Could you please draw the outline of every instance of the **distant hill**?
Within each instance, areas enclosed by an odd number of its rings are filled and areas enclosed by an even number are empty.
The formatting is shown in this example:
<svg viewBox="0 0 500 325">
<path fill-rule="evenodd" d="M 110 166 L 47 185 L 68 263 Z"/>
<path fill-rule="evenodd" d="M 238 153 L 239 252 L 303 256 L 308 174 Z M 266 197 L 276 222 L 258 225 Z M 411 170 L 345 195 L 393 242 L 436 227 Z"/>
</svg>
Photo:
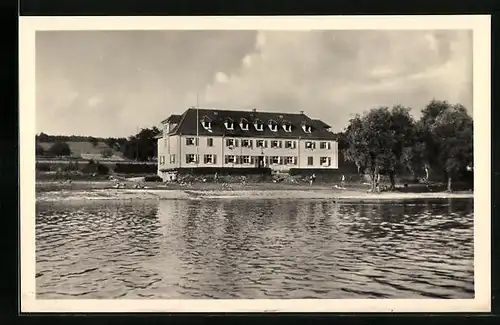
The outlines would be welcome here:
<svg viewBox="0 0 500 325">
<path fill-rule="evenodd" d="M 127 160 L 122 154 L 122 153 L 114 148 L 109 147 L 106 143 L 102 141 L 98 141 L 94 143 L 87 141 L 66 141 L 70 148 L 72 157 L 86 159 L 101 160 L 105 159 L 110 160 Z M 38 144 L 47 152 L 54 142 L 47 142 L 37 141 Z M 103 158 L 102 152 L 111 150 L 112 155 L 109 157 Z"/>
</svg>

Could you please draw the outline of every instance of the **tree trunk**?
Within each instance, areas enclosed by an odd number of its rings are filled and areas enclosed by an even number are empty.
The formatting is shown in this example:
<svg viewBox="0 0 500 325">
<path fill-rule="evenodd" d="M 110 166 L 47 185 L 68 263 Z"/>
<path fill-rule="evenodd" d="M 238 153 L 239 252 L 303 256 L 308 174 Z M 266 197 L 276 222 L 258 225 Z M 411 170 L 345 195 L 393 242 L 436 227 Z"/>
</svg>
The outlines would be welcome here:
<svg viewBox="0 0 500 325">
<path fill-rule="evenodd" d="M 389 175 L 391 185 L 390 186 L 391 191 L 395 189 L 395 176 L 394 172 L 390 172 Z"/>
<path fill-rule="evenodd" d="M 452 190 L 452 178 L 450 177 L 448 177 L 448 182 L 447 189 L 450 193 Z"/>
<path fill-rule="evenodd" d="M 377 179 L 376 178 L 376 174 L 377 173 L 373 172 L 371 174 L 371 190 L 369 191 L 374 192 L 375 192 Z"/>
</svg>

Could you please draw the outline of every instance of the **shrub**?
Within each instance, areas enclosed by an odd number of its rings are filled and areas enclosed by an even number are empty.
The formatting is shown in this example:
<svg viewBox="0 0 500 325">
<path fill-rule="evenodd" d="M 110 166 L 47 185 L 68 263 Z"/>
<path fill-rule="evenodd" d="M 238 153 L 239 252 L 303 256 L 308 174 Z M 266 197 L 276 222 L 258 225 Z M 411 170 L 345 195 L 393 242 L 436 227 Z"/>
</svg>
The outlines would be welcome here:
<svg viewBox="0 0 500 325">
<path fill-rule="evenodd" d="M 147 182 L 161 182 L 163 181 L 162 178 L 156 175 L 154 176 L 148 176 L 144 177 L 144 180 Z"/>
<path fill-rule="evenodd" d="M 117 163 L 115 169 L 114 167 L 114 171 L 115 173 L 124 174 L 155 174 L 157 171 L 157 166 L 156 164 L 150 165 L 152 164 L 141 164 L 121 163 Z"/>
</svg>

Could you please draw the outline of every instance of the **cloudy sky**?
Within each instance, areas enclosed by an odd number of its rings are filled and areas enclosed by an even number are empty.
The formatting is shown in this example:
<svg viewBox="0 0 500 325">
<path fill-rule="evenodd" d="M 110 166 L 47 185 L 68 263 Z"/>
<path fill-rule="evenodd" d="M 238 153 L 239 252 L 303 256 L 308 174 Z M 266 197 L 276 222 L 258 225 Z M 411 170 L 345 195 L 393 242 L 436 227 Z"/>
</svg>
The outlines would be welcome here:
<svg viewBox="0 0 500 325">
<path fill-rule="evenodd" d="M 333 127 L 333 132 L 342 130 L 352 115 L 374 107 L 401 104 L 412 107 L 414 115 L 418 116 L 420 109 L 433 98 L 463 103 L 472 114 L 472 32 L 466 31 L 352 31 L 54 31 L 36 32 L 36 115 L 37 131 L 51 134 L 107 136 L 127 136 L 135 132 L 138 127 L 149 127 L 155 125 L 172 113 L 181 113 L 188 107 L 195 104 L 198 93 L 200 107 L 213 107 L 229 109 L 245 109 L 256 108 L 261 111 L 292 112 L 305 111 L 310 117 L 323 119 Z"/>
</svg>

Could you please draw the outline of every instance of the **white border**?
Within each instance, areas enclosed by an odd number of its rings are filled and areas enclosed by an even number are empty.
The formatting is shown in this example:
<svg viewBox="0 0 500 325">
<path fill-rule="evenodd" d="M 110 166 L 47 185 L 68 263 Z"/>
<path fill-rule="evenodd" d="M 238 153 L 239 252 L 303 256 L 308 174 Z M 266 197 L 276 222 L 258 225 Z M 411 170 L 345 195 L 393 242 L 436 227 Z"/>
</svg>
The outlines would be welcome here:
<svg viewBox="0 0 500 325">
<path fill-rule="evenodd" d="M 289 312 L 490 312 L 491 285 L 490 280 L 490 220 L 491 216 L 490 169 L 490 108 L 491 81 L 490 76 L 490 15 L 464 16 L 369 16 L 231 17 L 19 17 L 20 119 L 20 148 L 21 258 L 21 312 L 261 312 L 266 311 Z M 395 30 L 410 29 L 473 29 L 473 75 L 474 139 L 475 199 L 474 210 L 475 218 L 474 241 L 475 283 L 475 298 L 463 300 L 420 299 L 416 300 L 405 299 L 335 300 L 117 300 L 37 300 L 35 296 L 35 172 L 35 31 L 40 30 L 165 30 L 170 29 L 254 30 L 353 29 L 391 29 Z"/>
</svg>

